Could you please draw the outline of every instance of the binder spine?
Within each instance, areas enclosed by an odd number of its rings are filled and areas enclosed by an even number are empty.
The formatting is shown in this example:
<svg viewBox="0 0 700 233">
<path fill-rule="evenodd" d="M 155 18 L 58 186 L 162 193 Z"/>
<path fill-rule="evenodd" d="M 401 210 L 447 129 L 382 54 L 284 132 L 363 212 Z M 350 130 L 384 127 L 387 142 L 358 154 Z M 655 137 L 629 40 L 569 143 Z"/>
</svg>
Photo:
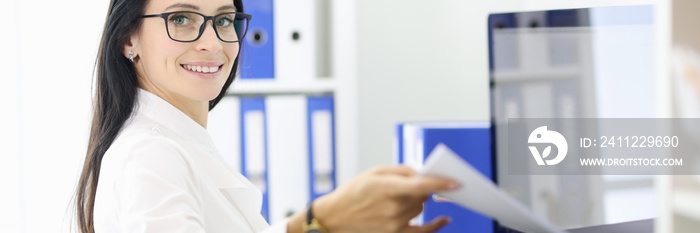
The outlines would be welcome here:
<svg viewBox="0 0 700 233">
<path fill-rule="evenodd" d="M 274 62 L 275 49 L 274 46 L 274 28 L 273 19 L 274 15 L 273 4 L 273 0 L 243 0 L 245 12 L 254 16 L 249 23 L 248 31 L 242 45 L 240 56 L 240 79 L 274 79 L 275 75 Z"/>
<path fill-rule="evenodd" d="M 310 201 L 331 191 L 336 188 L 335 155 L 335 130 L 333 97 L 324 96 L 322 97 L 308 97 L 308 109 L 307 120 L 308 124 L 309 172 L 309 185 Z"/>
<path fill-rule="evenodd" d="M 241 173 L 245 176 L 262 191 L 263 199 L 261 213 L 266 220 L 269 221 L 269 197 L 268 192 L 269 188 L 268 175 L 268 164 L 266 128 L 265 101 L 265 97 L 242 97 L 240 101 L 241 109 Z"/>
<path fill-rule="evenodd" d="M 404 162 L 404 155 L 403 150 L 404 150 L 403 129 L 404 124 L 398 124 L 395 126 L 394 145 L 394 162 L 397 164 L 403 164 Z"/>
<path fill-rule="evenodd" d="M 286 95 L 282 96 L 268 96 L 265 103 L 267 119 L 268 156 L 269 196 L 269 202 L 270 224 L 276 224 L 293 214 L 302 211 L 308 207 L 309 197 L 309 184 L 307 140 L 308 128 L 306 124 L 307 116 L 307 97 L 302 95 Z"/>
</svg>

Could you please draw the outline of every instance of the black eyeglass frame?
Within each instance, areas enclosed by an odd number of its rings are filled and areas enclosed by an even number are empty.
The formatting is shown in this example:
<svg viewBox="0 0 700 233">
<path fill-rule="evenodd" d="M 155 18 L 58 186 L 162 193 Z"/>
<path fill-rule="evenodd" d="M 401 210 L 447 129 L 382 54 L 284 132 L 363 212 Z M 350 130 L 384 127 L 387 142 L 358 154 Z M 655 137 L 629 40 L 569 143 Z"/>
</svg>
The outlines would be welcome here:
<svg viewBox="0 0 700 233">
<path fill-rule="evenodd" d="M 197 12 L 189 11 L 173 11 L 175 12 L 170 12 L 158 14 L 142 15 L 141 18 L 159 17 L 163 19 L 166 27 L 166 32 L 171 40 L 179 42 L 193 42 L 199 39 L 202 35 L 208 21 L 211 20 L 212 22 L 212 26 L 214 29 L 218 39 L 223 42 L 230 43 L 235 43 L 239 42 L 244 39 L 248 29 L 249 23 L 252 18 L 252 15 L 247 14 L 240 12 L 229 12 L 218 14 L 214 16 L 207 16 Z M 171 14 L 175 14 L 177 13 L 191 13 L 199 15 L 203 17 L 204 21 L 200 27 L 198 36 L 192 40 L 178 40 L 173 38 L 169 33 L 168 18 Z M 234 41 L 228 41 L 221 38 L 217 29 L 215 19 L 221 16 L 227 14 L 234 14 L 237 16 L 242 16 L 246 18 L 245 29 L 242 36 L 238 40 Z"/>
</svg>

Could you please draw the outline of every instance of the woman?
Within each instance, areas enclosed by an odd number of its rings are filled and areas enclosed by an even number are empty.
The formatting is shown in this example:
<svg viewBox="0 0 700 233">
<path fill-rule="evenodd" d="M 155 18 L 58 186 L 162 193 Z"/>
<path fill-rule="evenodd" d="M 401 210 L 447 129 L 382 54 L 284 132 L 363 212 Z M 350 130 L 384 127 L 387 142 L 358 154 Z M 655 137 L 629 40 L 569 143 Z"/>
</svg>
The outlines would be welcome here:
<svg viewBox="0 0 700 233">
<path fill-rule="evenodd" d="M 88 151 L 76 196 L 78 229 L 82 232 L 281 232 L 363 232 L 432 232 L 447 224 L 448 219 L 441 218 L 421 227 L 407 225 L 408 221 L 421 212 L 423 203 L 431 192 L 456 189 L 458 184 L 448 179 L 414 177 L 414 171 L 406 167 L 382 167 L 365 172 L 334 191 L 315 200 L 307 210 L 292 216 L 284 223 L 270 227 L 260 215 L 261 192 L 242 176 L 224 166 L 206 131 L 207 114 L 223 96 L 234 79 L 242 39 L 248 19 L 240 0 L 149 0 L 112 0 L 101 42 L 97 63 L 97 86 L 93 120 Z"/>
</svg>

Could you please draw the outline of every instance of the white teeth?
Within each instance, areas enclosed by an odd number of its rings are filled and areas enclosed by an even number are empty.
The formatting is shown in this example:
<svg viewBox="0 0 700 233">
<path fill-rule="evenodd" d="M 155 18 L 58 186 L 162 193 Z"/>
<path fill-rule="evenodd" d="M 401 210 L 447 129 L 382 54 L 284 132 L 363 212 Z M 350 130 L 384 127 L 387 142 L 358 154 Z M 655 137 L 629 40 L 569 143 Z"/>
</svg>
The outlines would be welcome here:
<svg viewBox="0 0 700 233">
<path fill-rule="evenodd" d="M 206 73 L 212 73 L 217 72 L 219 67 L 217 66 L 208 67 L 204 66 L 199 66 L 183 65 L 184 68 L 188 70 L 197 72 Z"/>
</svg>

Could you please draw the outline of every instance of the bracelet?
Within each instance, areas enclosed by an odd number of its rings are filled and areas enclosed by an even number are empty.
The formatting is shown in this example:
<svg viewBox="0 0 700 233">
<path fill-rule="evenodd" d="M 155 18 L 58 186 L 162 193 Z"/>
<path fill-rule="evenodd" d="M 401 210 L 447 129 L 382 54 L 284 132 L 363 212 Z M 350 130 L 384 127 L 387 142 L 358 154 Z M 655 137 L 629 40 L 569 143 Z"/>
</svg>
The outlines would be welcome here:
<svg viewBox="0 0 700 233">
<path fill-rule="evenodd" d="M 307 217 L 305 222 L 304 223 L 303 228 L 303 232 L 308 233 L 328 233 L 328 232 L 318 221 L 314 216 L 312 210 L 313 201 L 312 201 L 307 210 Z"/>
</svg>

